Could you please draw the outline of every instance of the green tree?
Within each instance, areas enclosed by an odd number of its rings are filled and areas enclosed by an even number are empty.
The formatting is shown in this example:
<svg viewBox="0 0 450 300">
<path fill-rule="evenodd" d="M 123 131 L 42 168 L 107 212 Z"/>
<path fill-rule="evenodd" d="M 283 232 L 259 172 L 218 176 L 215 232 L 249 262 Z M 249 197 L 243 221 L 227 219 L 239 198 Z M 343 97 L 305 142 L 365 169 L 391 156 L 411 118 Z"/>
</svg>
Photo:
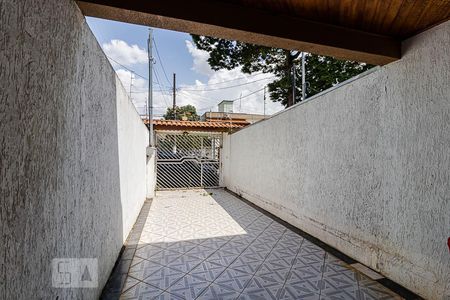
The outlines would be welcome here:
<svg viewBox="0 0 450 300">
<path fill-rule="evenodd" d="M 193 105 L 187 105 L 179 107 L 177 106 L 176 105 L 175 110 L 172 108 L 167 108 L 166 112 L 163 116 L 164 119 L 169 120 L 174 120 L 176 119 L 181 121 L 182 117 L 186 117 L 188 121 L 195 121 L 200 119 L 199 115 L 197 114 L 196 109 Z"/>
<path fill-rule="evenodd" d="M 270 97 L 274 102 L 280 102 L 287 107 L 295 103 L 301 101 L 301 52 L 255 45 L 241 42 L 202 36 L 192 35 L 193 41 L 197 48 L 207 51 L 210 55 L 208 62 L 213 70 L 227 69 L 230 70 L 237 67 L 241 67 L 242 72 L 249 74 L 257 72 L 268 73 L 272 73 L 276 75 L 275 79 L 268 85 Z M 306 70 L 306 90 L 308 97 L 318 93 L 363 72 L 373 66 L 363 63 L 340 60 L 330 57 L 311 54 L 306 54 L 305 60 Z M 293 100 L 293 70 L 296 75 L 295 94 L 295 102 Z"/>
</svg>

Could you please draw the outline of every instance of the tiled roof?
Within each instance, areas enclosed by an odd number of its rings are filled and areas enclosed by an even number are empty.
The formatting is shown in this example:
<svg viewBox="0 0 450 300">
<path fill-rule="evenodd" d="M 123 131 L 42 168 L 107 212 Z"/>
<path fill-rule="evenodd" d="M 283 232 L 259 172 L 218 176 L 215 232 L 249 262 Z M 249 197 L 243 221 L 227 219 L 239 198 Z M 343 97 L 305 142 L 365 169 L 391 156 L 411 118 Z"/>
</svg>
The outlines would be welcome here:
<svg viewBox="0 0 450 300">
<path fill-rule="evenodd" d="M 220 128 L 227 129 L 231 128 L 234 129 L 238 129 L 243 127 L 249 124 L 248 122 L 240 122 L 236 123 L 232 121 L 194 121 L 172 120 L 161 120 L 153 120 L 153 126 L 181 127 L 202 128 L 209 128 L 213 129 L 215 128 L 219 129 Z M 147 124 L 148 120 L 143 121 Z"/>
</svg>

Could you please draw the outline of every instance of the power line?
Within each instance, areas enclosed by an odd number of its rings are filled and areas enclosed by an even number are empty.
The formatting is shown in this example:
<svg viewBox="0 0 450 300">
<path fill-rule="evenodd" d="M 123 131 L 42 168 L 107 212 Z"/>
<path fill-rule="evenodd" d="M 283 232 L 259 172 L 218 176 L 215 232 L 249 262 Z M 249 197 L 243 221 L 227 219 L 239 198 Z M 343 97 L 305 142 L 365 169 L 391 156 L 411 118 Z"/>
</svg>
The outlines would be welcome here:
<svg viewBox="0 0 450 300">
<path fill-rule="evenodd" d="M 123 68 L 131 72 L 148 81 L 148 78 L 144 76 L 143 76 L 131 69 L 118 62 L 109 56 L 106 57 L 122 67 Z"/>
<path fill-rule="evenodd" d="M 195 94 L 191 94 L 188 92 L 184 92 L 186 91 L 182 90 L 178 92 L 181 92 L 179 93 L 186 95 L 184 96 L 192 97 L 196 97 L 201 98 L 198 100 L 203 101 L 211 101 L 211 98 L 202 96 L 200 95 Z"/>
<path fill-rule="evenodd" d="M 264 90 L 265 88 L 264 86 L 264 88 L 254 91 L 244 96 L 231 100 L 228 101 L 233 101 L 233 102 L 241 99 L 244 98 L 248 97 L 259 92 Z"/>
<path fill-rule="evenodd" d="M 209 91 L 214 91 L 219 90 L 232 88 L 246 85 L 257 82 L 269 79 L 276 77 L 277 76 L 271 76 L 269 77 L 268 77 L 252 81 L 236 85 L 231 86 L 223 87 L 212 89 L 183 89 L 181 90 L 188 91 L 196 91 L 200 92 Z"/>
<path fill-rule="evenodd" d="M 164 75 L 166 79 L 170 86 L 170 82 L 166 73 L 162 60 L 160 56 L 156 42 L 154 38 L 153 39 L 153 40 L 155 47 L 157 55 L 161 65 L 161 67 L 163 71 Z"/>
<path fill-rule="evenodd" d="M 160 83 L 158 74 L 156 70 L 156 69 L 155 67 L 154 72 L 157 82 L 157 84 L 162 88 L 161 84 Z M 162 93 L 162 97 L 166 105 L 167 107 L 168 105 L 168 103 L 165 97 L 165 95 L 166 94 Z"/>
<path fill-rule="evenodd" d="M 233 102 L 239 100 L 240 100 L 244 98 L 246 98 L 259 92 L 265 90 L 265 87 L 261 89 L 259 89 L 248 94 L 232 100 L 228 100 Z M 215 105 L 214 105 L 207 107 L 203 107 L 197 110 L 200 111 L 211 108 L 217 105 L 216 103 Z"/>
<path fill-rule="evenodd" d="M 275 77 L 277 76 L 270 76 L 268 77 L 248 82 L 241 84 L 231 86 L 223 87 L 212 89 L 186 89 L 180 88 L 181 91 L 196 91 L 200 92 L 207 91 L 212 91 L 232 88 L 246 85 Z M 106 55 L 108 59 L 112 60 L 114 62 L 123 68 L 148 81 L 148 78 L 125 66 L 109 56 Z M 161 89 L 159 90 L 153 90 L 156 92 L 167 92 L 172 89 L 161 85 L 160 82 L 153 82 L 159 85 Z M 245 79 L 247 78 L 238 78 L 240 79 L 236 79 L 220 82 L 221 83 L 206 84 L 205 86 L 215 85 Z M 164 68 L 162 68 L 166 79 L 168 79 L 166 74 Z M 257 73 L 251 75 L 257 75 L 261 74 L 261 72 Z M 154 68 L 155 74 L 157 77 L 157 72 Z"/>
<path fill-rule="evenodd" d="M 255 73 L 249 74 L 248 73 L 247 77 L 243 77 L 233 79 L 225 81 L 214 83 L 209 83 L 204 85 L 209 86 L 217 85 L 225 83 L 237 81 L 241 80 L 248 79 L 248 77 L 251 77 L 259 75 L 265 72 L 260 71 Z"/>
</svg>

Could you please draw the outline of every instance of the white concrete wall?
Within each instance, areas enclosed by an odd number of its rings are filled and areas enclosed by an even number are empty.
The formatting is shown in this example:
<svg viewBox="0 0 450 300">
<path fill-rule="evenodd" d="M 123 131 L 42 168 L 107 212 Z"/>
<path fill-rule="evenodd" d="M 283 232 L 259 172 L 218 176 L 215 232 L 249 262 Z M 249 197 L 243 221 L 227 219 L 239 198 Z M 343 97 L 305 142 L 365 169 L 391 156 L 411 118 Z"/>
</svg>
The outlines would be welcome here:
<svg viewBox="0 0 450 300">
<path fill-rule="evenodd" d="M 449 292 L 450 257 L 447 242 L 450 230 L 450 22 L 446 22 L 404 42 L 402 59 L 345 85 L 285 111 L 267 120 L 248 127 L 226 138 L 222 151 L 223 181 L 228 188 L 276 215 L 378 271 L 393 280 L 427 298 L 440 299 Z"/>
<path fill-rule="evenodd" d="M 76 4 L 71 0 L 0 0 L 0 232 L 0 299 L 97 299 L 113 267 L 125 238 L 134 222 L 147 193 L 146 186 L 149 167 L 146 162 L 147 131 L 129 100 L 115 73 L 87 25 Z M 51 287 L 51 259 L 58 258 L 98 258 L 99 286 L 94 289 L 56 289 Z"/>
<path fill-rule="evenodd" d="M 154 175 L 154 160 L 147 163 L 147 147 L 149 143 L 149 131 L 141 119 L 118 77 L 116 76 L 117 121 L 118 135 L 120 188 L 122 212 L 123 234 L 123 241 L 125 241 L 134 224 L 146 198 L 152 198 L 154 194 L 154 187 L 147 185 L 153 181 Z"/>
</svg>

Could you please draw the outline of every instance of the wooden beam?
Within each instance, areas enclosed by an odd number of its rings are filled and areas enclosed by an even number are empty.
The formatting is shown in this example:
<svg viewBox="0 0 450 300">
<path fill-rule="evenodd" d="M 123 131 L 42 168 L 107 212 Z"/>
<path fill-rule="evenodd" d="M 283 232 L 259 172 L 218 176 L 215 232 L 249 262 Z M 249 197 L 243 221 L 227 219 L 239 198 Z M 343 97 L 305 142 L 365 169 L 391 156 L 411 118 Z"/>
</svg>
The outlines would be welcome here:
<svg viewBox="0 0 450 300">
<path fill-rule="evenodd" d="M 336 26 L 273 13 L 267 11 L 216 0 L 85 0 L 77 2 L 84 15 L 143 25 L 203 35 L 235 40 L 267 46 L 298 50 L 345 59 L 365 62 L 373 64 L 382 65 L 396 60 L 401 57 L 400 41 L 393 38 Z"/>
</svg>

